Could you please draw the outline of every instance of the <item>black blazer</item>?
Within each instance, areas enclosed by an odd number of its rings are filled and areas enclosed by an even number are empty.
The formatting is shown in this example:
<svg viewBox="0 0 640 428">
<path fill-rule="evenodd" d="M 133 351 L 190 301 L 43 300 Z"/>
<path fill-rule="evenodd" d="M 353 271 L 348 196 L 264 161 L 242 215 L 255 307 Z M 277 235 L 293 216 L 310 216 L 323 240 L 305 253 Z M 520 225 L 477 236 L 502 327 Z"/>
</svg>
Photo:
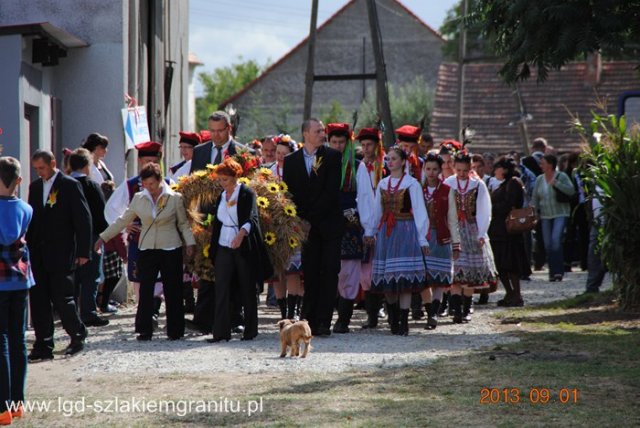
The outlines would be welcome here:
<svg viewBox="0 0 640 428">
<path fill-rule="evenodd" d="M 105 202 L 103 192 L 96 182 L 92 180 L 87 176 L 77 177 L 76 179 L 81 185 L 90 210 L 92 221 L 92 237 L 96 237 L 106 229 L 108 225 L 104 216 Z"/>
<path fill-rule="evenodd" d="M 200 170 L 204 170 L 207 164 L 212 163 L 212 154 L 213 144 L 211 141 L 197 146 L 194 149 L 191 165 L 190 173 Z M 231 156 L 235 155 L 240 149 L 247 149 L 251 154 L 255 154 L 254 150 L 248 148 L 232 139 L 228 149 L 228 155 Z"/>
<path fill-rule="evenodd" d="M 303 148 L 285 157 L 283 171 L 283 179 L 287 185 L 297 208 L 298 215 L 311 224 L 312 230 L 315 229 L 327 238 L 335 238 L 343 235 L 344 217 L 342 213 L 340 184 L 341 180 L 341 163 L 342 157 L 340 152 L 325 146 L 321 146 L 316 153 L 316 158 L 322 157 L 322 161 L 317 173 L 312 170 L 310 176 L 306 170 Z"/>
<path fill-rule="evenodd" d="M 51 192 L 57 192 L 56 201 L 52 207 L 48 204 L 43 206 L 43 182 L 41 178 L 30 184 L 28 200 L 33 209 L 33 218 L 26 236 L 32 262 L 35 269 L 42 269 L 48 272 L 68 272 L 74 269 L 74 262 L 77 257 L 91 258 L 91 231 L 92 217 L 80 183 L 76 180 L 59 172 L 53 184 Z"/>
<path fill-rule="evenodd" d="M 238 223 L 239 227 L 246 223 L 250 223 L 251 229 L 249 235 L 245 237 L 240 247 L 241 254 L 248 260 L 252 268 L 251 276 L 254 282 L 260 284 L 265 280 L 273 276 L 273 268 L 268 256 L 260 226 L 259 219 L 258 210 L 256 202 L 256 195 L 253 190 L 241 183 L 237 203 Z M 215 263 L 216 254 L 219 247 L 218 243 L 221 231 L 222 225 L 217 216 L 218 207 L 222 201 L 222 193 L 216 202 L 214 210 L 212 214 L 214 218 L 212 234 L 209 254 L 211 260 Z"/>
</svg>

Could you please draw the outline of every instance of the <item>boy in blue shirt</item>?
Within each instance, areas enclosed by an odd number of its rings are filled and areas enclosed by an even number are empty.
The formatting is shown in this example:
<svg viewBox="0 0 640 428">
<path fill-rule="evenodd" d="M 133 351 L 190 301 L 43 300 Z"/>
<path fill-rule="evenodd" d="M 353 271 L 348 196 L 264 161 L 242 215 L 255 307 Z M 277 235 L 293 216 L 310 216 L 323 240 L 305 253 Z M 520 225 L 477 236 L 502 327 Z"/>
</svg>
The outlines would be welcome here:
<svg viewBox="0 0 640 428">
<path fill-rule="evenodd" d="M 32 217 L 32 208 L 26 203 L 15 196 L 17 187 L 21 182 L 19 161 L 11 157 L 0 157 L 0 425 L 9 425 L 14 418 L 23 416 L 24 410 L 23 406 L 27 361 L 27 352 L 25 334 L 27 319 L 27 304 L 28 290 L 33 284 L 29 261 L 28 249 L 25 240 L 26 231 Z"/>
</svg>

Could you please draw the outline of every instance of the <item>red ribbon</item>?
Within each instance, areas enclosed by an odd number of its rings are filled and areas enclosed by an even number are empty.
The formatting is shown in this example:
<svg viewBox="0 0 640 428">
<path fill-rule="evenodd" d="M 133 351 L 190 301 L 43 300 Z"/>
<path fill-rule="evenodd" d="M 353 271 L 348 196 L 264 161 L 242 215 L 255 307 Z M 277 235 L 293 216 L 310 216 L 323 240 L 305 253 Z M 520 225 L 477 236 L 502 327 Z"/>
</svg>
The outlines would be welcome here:
<svg viewBox="0 0 640 428">
<path fill-rule="evenodd" d="M 386 222 L 387 228 L 385 235 L 388 237 L 390 237 L 395 226 L 397 222 L 394 214 L 392 211 L 388 211 L 386 212 L 385 212 L 381 220 L 379 225 L 379 229 L 381 229 Z"/>
</svg>

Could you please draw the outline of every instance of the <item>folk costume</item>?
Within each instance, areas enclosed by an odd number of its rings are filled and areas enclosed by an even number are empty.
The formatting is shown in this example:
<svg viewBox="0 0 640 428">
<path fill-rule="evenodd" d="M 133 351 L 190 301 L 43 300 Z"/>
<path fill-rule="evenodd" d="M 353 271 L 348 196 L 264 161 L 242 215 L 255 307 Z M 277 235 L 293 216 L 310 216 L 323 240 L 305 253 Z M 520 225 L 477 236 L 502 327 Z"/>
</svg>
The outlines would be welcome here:
<svg viewBox="0 0 640 428">
<path fill-rule="evenodd" d="M 373 217 L 375 210 L 375 195 L 378 184 L 389 173 L 384 164 L 384 148 L 380 136 L 380 131 L 376 128 L 362 128 L 356 137 L 359 141 L 370 140 L 377 142 L 375 160 L 371 161 L 364 160 L 358 165 L 356 182 L 357 186 L 357 206 L 361 224 L 364 230 L 374 230 L 378 225 Z M 361 267 L 360 285 L 364 291 L 365 307 L 367 314 L 367 320 L 361 328 L 376 328 L 378 323 L 378 315 L 382 302 L 382 294 L 370 292 L 372 279 L 373 255 L 375 244 L 371 246 L 364 246 L 364 256 Z"/>
<path fill-rule="evenodd" d="M 421 247 L 428 247 L 427 234 L 430 227 L 420 183 L 405 173 L 400 178 L 388 177 L 381 180 L 376 190 L 373 223 L 378 225 L 376 230 L 369 229 L 365 233 L 366 237 L 376 235 L 376 245 L 374 254 L 371 292 L 386 293 L 388 300 L 388 307 L 392 333 L 405 335 L 409 332 L 407 320 L 410 300 L 398 311 L 398 304 L 389 302 L 395 297 L 423 290 L 426 277 L 426 266 Z"/>
<path fill-rule="evenodd" d="M 355 149 L 352 138 L 352 133 L 348 124 L 344 123 L 328 123 L 326 133 L 329 140 L 333 136 L 346 137 L 346 143 L 342 157 L 340 193 L 340 203 L 345 226 L 341 242 L 341 266 L 338 284 L 338 319 L 333 328 L 334 333 L 349 333 L 349 326 L 353 311 L 354 302 L 359 290 L 361 271 L 361 263 L 364 255 L 363 236 L 363 231 L 360 221 L 357 206 L 357 170 L 360 162 L 355 159 Z"/>
<path fill-rule="evenodd" d="M 182 176 L 189 175 L 191 164 L 190 160 L 183 159 L 183 160 L 174 165 L 169 168 L 169 176 L 172 180 L 176 181 Z M 201 137 L 199 133 L 195 133 L 180 131 L 179 134 L 180 135 L 179 144 L 188 144 L 195 148 L 195 147 L 201 143 Z"/>
</svg>

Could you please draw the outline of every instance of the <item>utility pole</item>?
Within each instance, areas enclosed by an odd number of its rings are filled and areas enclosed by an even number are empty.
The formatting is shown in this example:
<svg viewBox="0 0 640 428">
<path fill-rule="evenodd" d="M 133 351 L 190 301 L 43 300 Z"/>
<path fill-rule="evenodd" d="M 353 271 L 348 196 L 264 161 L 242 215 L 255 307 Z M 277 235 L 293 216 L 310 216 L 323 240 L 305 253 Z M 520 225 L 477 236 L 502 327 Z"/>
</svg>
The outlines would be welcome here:
<svg viewBox="0 0 640 428">
<path fill-rule="evenodd" d="M 532 118 L 527 114 L 518 85 L 514 83 L 513 90 L 514 99 L 518 109 L 519 114 L 518 125 L 520 132 L 521 136 L 521 140 L 523 147 L 523 151 L 526 155 L 530 155 L 530 149 L 528 129 L 527 125 L 527 121 Z"/>
<path fill-rule="evenodd" d="M 461 133 L 464 128 L 464 83 L 464 75 L 465 77 L 464 69 L 465 65 L 466 43 L 467 33 L 464 22 L 464 19 L 468 13 L 468 0 L 463 0 L 462 7 L 462 18 L 460 22 L 460 35 L 458 53 L 458 80 L 457 103 L 458 107 L 457 116 L 457 121 L 458 137 L 460 141 L 462 141 L 462 137 Z"/>
<path fill-rule="evenodd" d="M 313 91 L 314 75 L 314 64 L 315 50 L 317 26 L 318 6 L 318 0 L 313 0 L 309 35 L 307 67 L 305 79 L 305 87 L 304 110 L 303 120 L 306 120 L 311 117 L 311 111 Z"/>
<path fill-rule="evenodd" d="M 382 46 L 382 42 L 375 0 L 367 0 L 367 7 L 370 25 L 372 42 L 376 69 L 376 80 L 377 106 L 382 118 L 384 125 L 384 130 L 383 139 L 385 147 L 392 147 L 395 143 L 394 130 L 392 122 L 387 82 L 386 66 L 384 60 Z"/>
</svg>

